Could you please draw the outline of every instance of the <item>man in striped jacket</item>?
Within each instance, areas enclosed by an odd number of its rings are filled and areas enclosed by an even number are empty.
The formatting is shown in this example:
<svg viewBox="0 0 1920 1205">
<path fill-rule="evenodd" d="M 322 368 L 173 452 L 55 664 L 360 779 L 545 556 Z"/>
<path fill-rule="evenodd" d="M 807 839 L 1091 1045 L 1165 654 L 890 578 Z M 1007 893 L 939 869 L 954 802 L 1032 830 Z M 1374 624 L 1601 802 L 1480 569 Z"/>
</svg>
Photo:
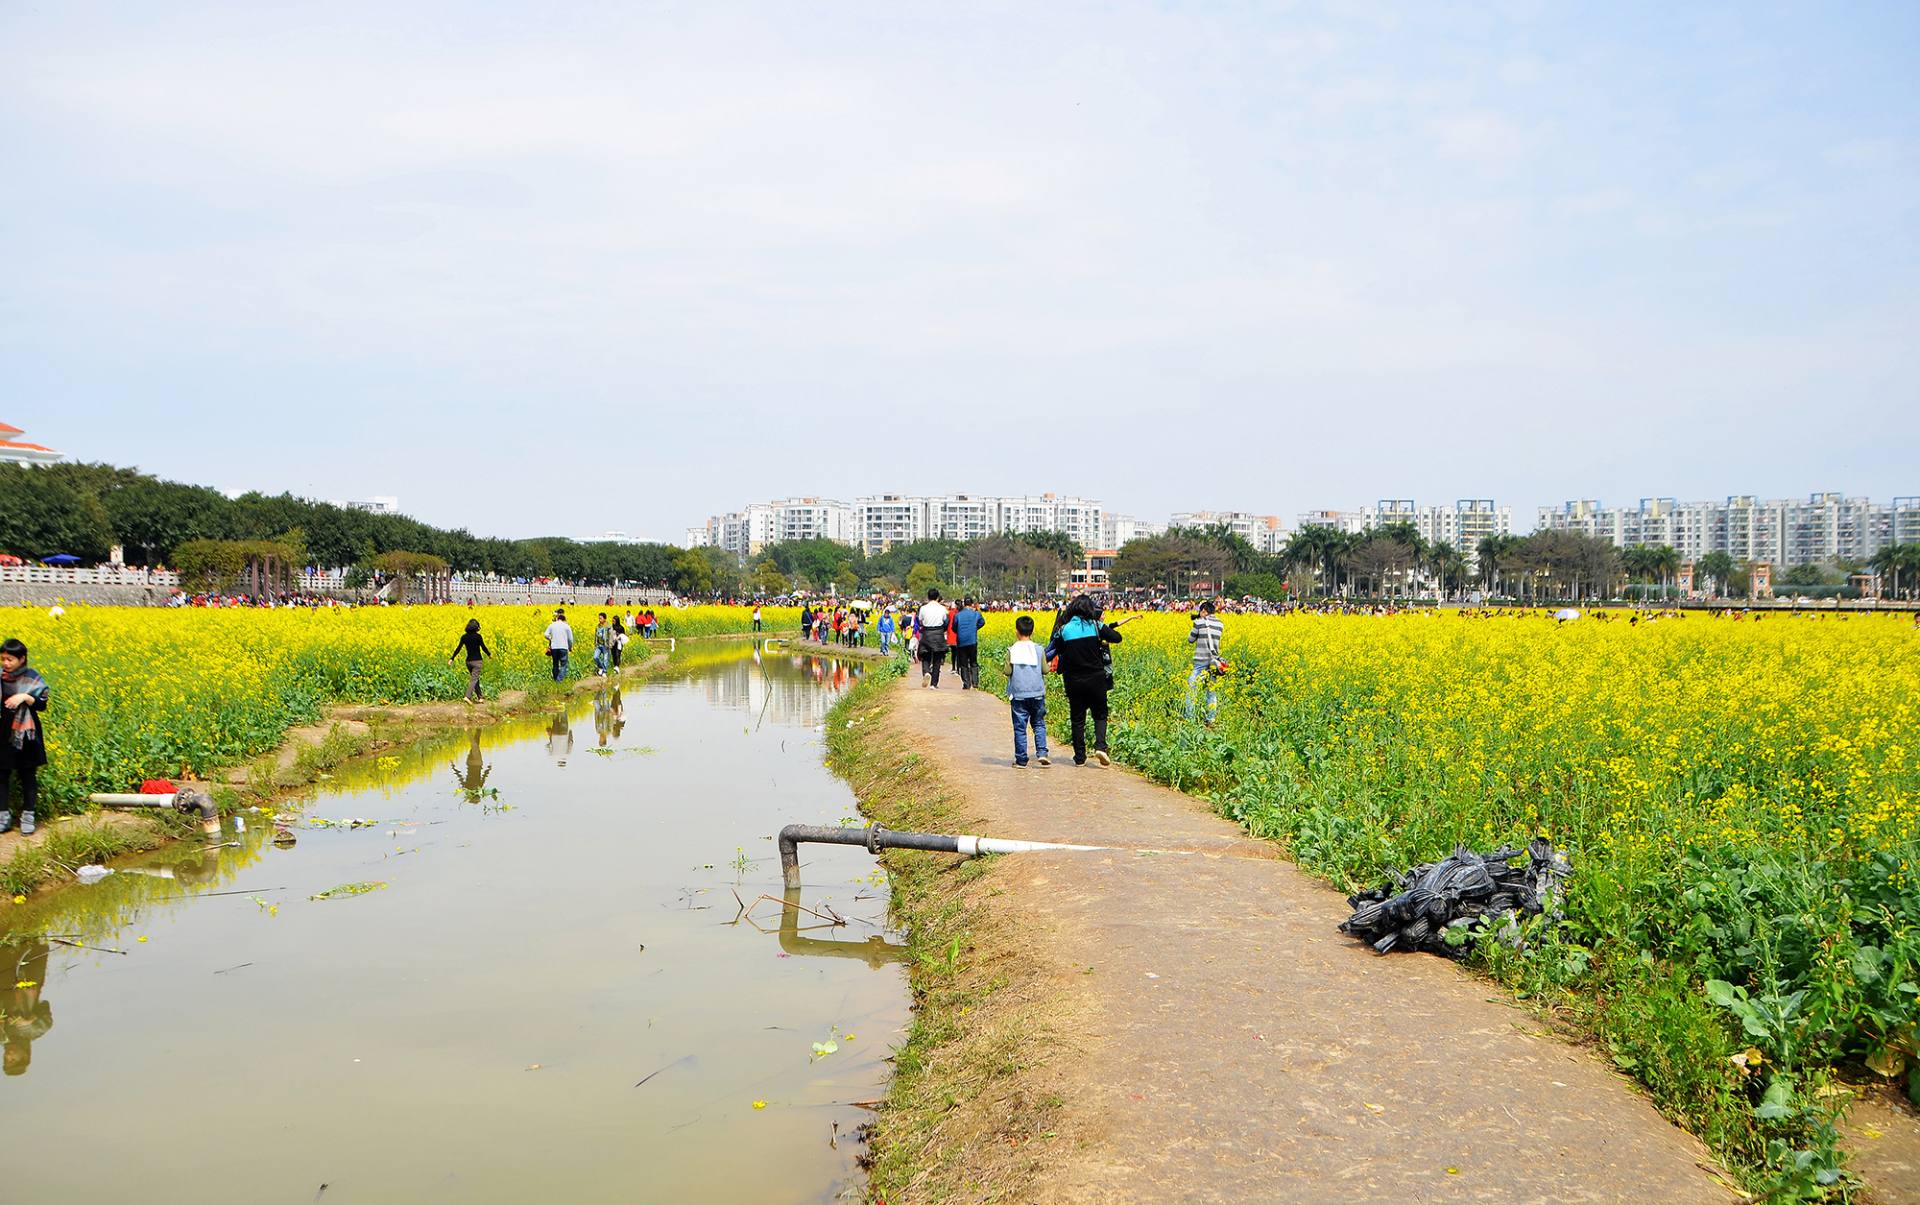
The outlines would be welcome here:
<svg viewBox="0 0 1920 1205">
<path fill-rule="evenodd" d="M 1188 640 L 1194 647 L 1194 660 L 1187 687 L 1185 709 L 1186 718 L 1192 719 L 1195 711 L 1195 697 L 1198 685 L 1204 678 L 1207 682 L 1206 699 L 1208 709 L 1206 723 L 1211 726 L 1217 717 L 1218 695 L 1212 680 L 1212 667 L 1218 658 L 1223 634 L 1223 624 L 1215 613 L 1215 603 L 1207 599 L 1194 614 Z"/>
</svg>

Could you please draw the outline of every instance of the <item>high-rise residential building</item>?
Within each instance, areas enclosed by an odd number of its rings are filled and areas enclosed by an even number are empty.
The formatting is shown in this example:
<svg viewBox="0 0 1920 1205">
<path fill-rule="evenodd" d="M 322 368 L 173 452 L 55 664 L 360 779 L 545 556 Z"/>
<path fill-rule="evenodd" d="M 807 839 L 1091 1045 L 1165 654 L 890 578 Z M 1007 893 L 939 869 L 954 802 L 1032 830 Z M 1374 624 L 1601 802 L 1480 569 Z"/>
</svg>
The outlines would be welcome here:
<svg viewBox="0 0 1920 1205">
<path fill-rule="evenodd" d="M 1431 530 L 1422 532 L 1431 542 L 1445 541 L 1451 543 L 1472 561 L 1477 560 L 1476 548 L 1481 540 L 1490 536 L 1512 534 L 1512 506 L 1498 506 L 1493 499 L 1459 499 L 1450 507 L 1429 507 L 1434 514 L 1428 525 Z"/>
<path fill-rule="evenodd" d="M 1920 542 L 1920 496 L 1895 497 L 1892 506 L 1890 543 L 1903 544 Z"/>
<path fill-rule="evenodd" d="M 926 539 L 974 540 L 994 535 L 1047 531 L 1065 533 L 1086 549 L 1101 543 L 1104 509 L 1099 502 L 1077 497 L 1046 494 L 1018 497 L 961 494 L 934 496 L 883 494 L 857 498 L 851 505 L 815 498 L 798 498 L 749 506 L 741 511 L 711 518 L 703 528 L 688 529 L 688 546 L 714 545 L 747 556 L 770 543 L 801 539 L 830 539 L 860 548 L 866 555 L 877 555 L 894 546 Z"/>
<path fill-rule="evenodd" d="M 1141 520 L 1131 516 L 1105 512 L 1101 521 L 1101 537 L 1097 543 L 1100 548 L 1115 550 L 1136 539 L 1146 538 L 1165 534 L 1168 525 Z"/>
<path fill-rule="evenodd" d="M 1286 531 L 1278 516 L 1235 511 L 1196 511 L 1176 513 L 1171 517 L 1170 528 L 1204 528 L 1216 526 L 1223 527 L 1244 539 L 1258 552 L 1268 555 L 1276 554 L 1286 542 Z"/>
<path fill-rule="evenodd" d="M 1604 507 L 1594 500 L 1572 500 L 1557 508 L 1540 507 L 1536 529 L 1573 531 L 1602 538 L 1622 548 L 1638 544 L 1672 546 L 1685 561 L 1696 561 L 1712 552 L 1723 552 L 1738 562 L 1764 562 L 1779 568 L 1838 560 L 1866 561 L 1890 543 L 1903 542 L 1898 533 L 1910 529 L 1920 539 L 1920 498 L 1896 498 L 1890 506 L 1838 493 L 1814 493 L 1806 499 L 1762 500 L 1753 495 L 1731 495 L 1722 502 L 1678 502 L 1668 497 L 1643 497 L 1635 507 Z"/>
<path fill-rule="evenodd" d="M 868 556 L 878 555 L 891 547 L 927 538 L 927 506 L 924 498 L 890 494 L 856 498 L 852 508 L 852 542 Z"/>
<path fill-rule="evenodd" d="M 1367 529 L 1367 512 L 1324 509 L 1302 512 L 1297 517 L 1297 527 L 1324 526 L 1346 533 L 1358 533 Z"/>
</svg>

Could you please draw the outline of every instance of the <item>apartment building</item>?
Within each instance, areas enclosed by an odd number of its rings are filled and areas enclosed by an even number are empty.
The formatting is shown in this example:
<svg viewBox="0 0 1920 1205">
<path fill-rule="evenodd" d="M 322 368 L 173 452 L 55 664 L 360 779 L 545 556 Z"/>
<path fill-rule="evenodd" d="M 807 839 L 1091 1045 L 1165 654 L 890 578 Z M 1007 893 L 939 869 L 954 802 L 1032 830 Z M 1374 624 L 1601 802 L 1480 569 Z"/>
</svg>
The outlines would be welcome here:
<svg viewBox="0 0 1920 1205">
<path fill-rule="evenodd" d="M 1214 526 L 1224 527 L 1244 539 L 1258 552 L 1269 555 L 1277 553 L 1286 542 L 1287 533 L 1278 516 L 1235 511 L 1196 511 L 1176 513 L 1171 517 L 1170 526 L 1177 528 L 1204 528 Z"/>
<path fill-rule="evenodd" d="M 928 538 L 926 498 L 884 494 L 856 499 L 852 508 L 852 541 L 867 556 L 878 555 L 891 547 Z"/>
<path fill-rule="evenodd" d="M 1368 525 L 1367 512 L 1359 510 L 1335 510 L 1323 509 L 1301 512 L 1297 517 L 1297 527 L 1322 526 L 1346 533 L 1356 533 L 1365 531 Z"/>
<path fill-rule="evenodd" d="M 1103 512 L 1101 520 L 1101 535 L 1097 543 L 1103 549 L 1119 549 L 1132 540 L 1151 537 L 1165 534 L 1168 525 L 1138 519 L 1132 516 Z"/>
<path fill-rule="evenodd" d="M 1065 532 L 1085 549 L 1102 545 L 1104 509 L 1098 501 L 1047 493 L 1020 497 L 957 494 L 940 496 L 885 494 L 857 498 L 851 505 L 831 500 L 807 497 L 751 505 L 740 511 L 710 518 L 704 526 L 687 529 L 687 546 L 719 546 L 743 556 L 752 555 L 769 543 L 807 539 L 828 539 L 858 547 L 867 555 L 877 555 L 896 545 L 927 539 L 975 540 L 993 535 L 1043 531 Z"/>
<path fill-rule="evenodd" d="M 1738 562 L 1764 562 L 1782 569 L 1802 564 L 1840 560 L 1866 561 L 1889 544 L 1920 538 L 1920 498 L 1900 497 L 1890 505 L 1827 491 L 1801 499 L 1762 500 L 1753 495 L 1734 495 L 1721 502 L 1679 502 L 1669 497 L 1644 497 L 1633 507 L 1604 507 L 1596 500 L 1571 500 L 1558 507 L 1541 507 L 1536 530 L 1565 530 L 1602 538 L 1622 548 L 1638 544 L 1672 546 L 1685 561 L 1697 561 L 1709 553 L 1724 552 Z"/>
<path fill-rule="evenodd" d="M 1499 505 L 1492 499 L 1460 499 L 1449 505 L 1420 505 L 1414 499 L 1384 499 L 1355 511 L 1327 510 L 1303 512 L 1299 517 L 1299 524 L 1329 526 L 1346 533 L 1361 533 L 1387 524 L 1408 523 L 1429 543 L 1448 542 L 1473 561 L 1475 547 L 1484 536 L 1513 534 L 1513 507 Z"/>
</svg>

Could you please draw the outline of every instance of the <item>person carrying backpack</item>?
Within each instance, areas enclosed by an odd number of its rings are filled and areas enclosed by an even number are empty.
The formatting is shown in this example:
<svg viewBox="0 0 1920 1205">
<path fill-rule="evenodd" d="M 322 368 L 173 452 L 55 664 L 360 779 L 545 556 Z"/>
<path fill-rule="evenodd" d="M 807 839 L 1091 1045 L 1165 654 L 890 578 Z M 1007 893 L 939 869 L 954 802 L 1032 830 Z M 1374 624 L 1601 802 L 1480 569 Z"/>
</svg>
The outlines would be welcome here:
<svg viewBox="0 0 1920 1205">
<path fill-rule="evenodd" d="M 1048 662 L 1057 659 L 1068 702 L 1075 766 L 1085 766 L 1088 755 L 1085 728 L 1090 713 L 1094 722 L 1093 759 L 1103 767 L 1112 763 L 1107 748 L 1109 709 L 1107 696 L 1113 685 L 1108 647 L 1123 640 L 1116 626 L 1102 622 L 1102 609 L 1085 593 L 1074 598 L 1056 619 L 1055 629 L 1046 651 Z"/>
<path fill-rule="evenodd" d="M 937 689 L 942 665 L 947 651 L 947 636 L 949 625 L 949 611 L 941 601 L 940 591 L 936 588 L 929 588 L 926 601 L 916 615 L 919 657 L 924 686 Z"/>
</svg>

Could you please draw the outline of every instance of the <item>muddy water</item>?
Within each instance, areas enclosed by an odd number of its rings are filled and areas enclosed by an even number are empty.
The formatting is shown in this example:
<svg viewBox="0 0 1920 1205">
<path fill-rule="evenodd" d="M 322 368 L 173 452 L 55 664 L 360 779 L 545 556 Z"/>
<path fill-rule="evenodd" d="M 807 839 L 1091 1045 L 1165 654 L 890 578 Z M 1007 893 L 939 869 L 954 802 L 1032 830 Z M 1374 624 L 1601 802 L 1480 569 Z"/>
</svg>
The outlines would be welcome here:
<svg viewBox="0 0 1920 1205">
<path fill-rule="evenodd" d="M 102 883 L 10 910 L 0 944 L 8 1042 L 0 1106 L 10 1138 L 0 1164 L 0 1198 L 9 1201 L 391 1202 L 404 1201 L 830 1201 L 858 1186 L 856 1128 L 880 1092 L 908 1009 L 896 935 L 885 928 L 885 887 L 863 851 L 807 847 L 805 906 L 838 910 L 845 928 L 763 902 L 742 919 L 735 899 L 782 894 L 771 834 L 788 821 L 834 822 L 855 812 L 850 792 L 821 765 L 823 713 L 859 666 L 734 647 L 654 683 L 605 693 L 567 713 L 498 727 L 341 773 L 300 809 L 304 818 L 377 821 L 355 830 L 296 823 L 298 845 L 276 849 L 264 820 L 124 863 Z M 309 897 L 348 882 L 385 882 L 380 890 L 317 902 Z"/>
</svg>

